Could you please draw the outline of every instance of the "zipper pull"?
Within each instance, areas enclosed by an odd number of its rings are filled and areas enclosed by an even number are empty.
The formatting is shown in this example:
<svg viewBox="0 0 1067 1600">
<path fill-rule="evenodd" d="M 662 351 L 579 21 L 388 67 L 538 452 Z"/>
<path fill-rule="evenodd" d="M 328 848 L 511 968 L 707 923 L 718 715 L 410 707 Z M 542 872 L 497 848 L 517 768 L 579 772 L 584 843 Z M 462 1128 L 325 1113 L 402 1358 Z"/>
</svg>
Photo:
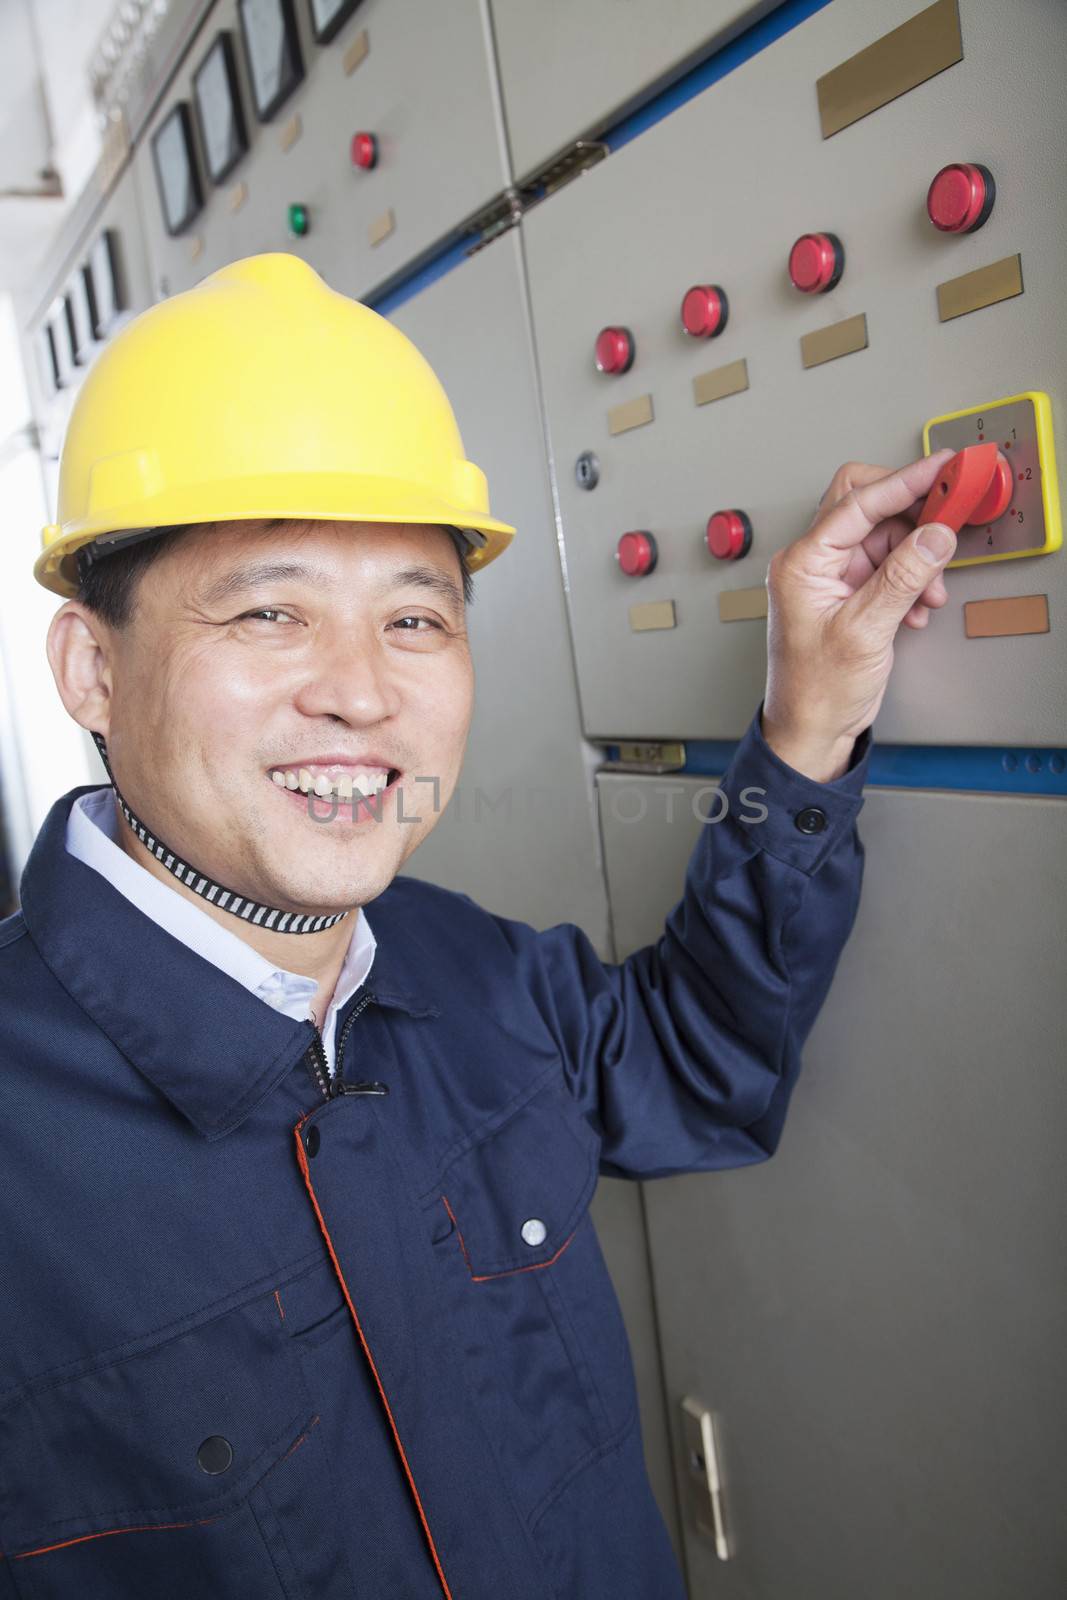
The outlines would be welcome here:
<svg viewBox="0 0 1067 1600">
<path fill-rule="evenodd" d="M 311 1070 L 314 1081 L 325 1099 L 331 1099 L 330 1074 L 324 1044 L 320 1031 L 316 1025 L 313 1040 L 305 1053 L 305 1059 Z"/>
<path fill-rule="evenodd" d="M 339 1095 L 386 1095 L 390 1092 L 388 1085 L 378 1081 L 369 1081 L 365 1080 L 355 1083 L 340 1082 L 335 1092 Z"/>
</svg>

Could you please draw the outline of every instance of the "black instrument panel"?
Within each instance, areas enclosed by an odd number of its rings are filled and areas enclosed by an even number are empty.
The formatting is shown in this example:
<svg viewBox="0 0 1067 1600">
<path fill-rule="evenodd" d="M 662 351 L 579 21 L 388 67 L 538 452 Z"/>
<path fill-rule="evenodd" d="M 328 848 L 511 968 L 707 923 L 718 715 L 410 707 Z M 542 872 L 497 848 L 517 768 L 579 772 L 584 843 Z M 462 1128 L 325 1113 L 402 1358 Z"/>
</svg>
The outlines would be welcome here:
<svg viewBox="0 0 1067 1600">
<path fill-rule="evenodd" d="M 217 36 L 193 76 L 193 93 L 207 173 L 213 184 L 222 183 L 248 149 L 248 137 L 239 91 L 232 34 L 224 29 Z"/>
</svg>

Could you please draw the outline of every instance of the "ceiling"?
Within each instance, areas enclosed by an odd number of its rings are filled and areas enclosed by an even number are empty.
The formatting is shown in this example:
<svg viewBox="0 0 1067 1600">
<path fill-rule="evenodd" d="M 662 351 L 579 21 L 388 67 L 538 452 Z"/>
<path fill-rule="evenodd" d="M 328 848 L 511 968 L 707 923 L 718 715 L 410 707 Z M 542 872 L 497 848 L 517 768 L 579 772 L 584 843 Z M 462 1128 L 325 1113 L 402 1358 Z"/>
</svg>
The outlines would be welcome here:
<svg viewBox="0 0 1067 1600">
<path fill-rule="evenodd" d="M 87 70 L 102 34 L 116 8 L 116 0 L 0 0 L 0 60 L 4 79 L 0 99 L 0 291 L 18 292 L 31 284 L 37 266 L 94 169 L 100 154 L 100 138 Z"/>
</svg>

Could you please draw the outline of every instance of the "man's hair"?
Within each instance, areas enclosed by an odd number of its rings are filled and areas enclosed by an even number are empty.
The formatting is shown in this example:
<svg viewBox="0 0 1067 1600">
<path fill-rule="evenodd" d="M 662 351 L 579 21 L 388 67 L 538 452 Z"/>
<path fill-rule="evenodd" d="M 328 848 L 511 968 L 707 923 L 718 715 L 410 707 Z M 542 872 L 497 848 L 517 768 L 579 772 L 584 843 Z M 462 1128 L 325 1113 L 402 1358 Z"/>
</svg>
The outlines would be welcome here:
<svg viewBox="0 0 1067 1600">
<path fill-rule="evenodd" d="M 157 536 L 144 538 L 89 562 L 78 552 L 79 585 L 76 598 L 114 629 L 124 628 L 132 618 L 137 585 L 143 572 L 177 541 L 205 525 L 196 524 L 185 527 L 162 529 Z M 456 527 L 441 525 L 451 539 L 460 562 L 464 604 L 472 603 L 474 589 L 473 578 L 465 559 L 470 546 Z M 266 527 L 280 526 L 285 519 L 273 519 Z"/>
</svg>

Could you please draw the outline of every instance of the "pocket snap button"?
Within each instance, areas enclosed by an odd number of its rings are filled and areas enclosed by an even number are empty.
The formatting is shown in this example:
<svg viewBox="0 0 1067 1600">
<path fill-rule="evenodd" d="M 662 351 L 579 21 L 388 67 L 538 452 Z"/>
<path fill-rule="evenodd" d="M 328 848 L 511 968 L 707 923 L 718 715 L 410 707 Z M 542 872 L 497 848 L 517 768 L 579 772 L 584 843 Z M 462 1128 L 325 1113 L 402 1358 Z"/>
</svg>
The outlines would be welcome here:
<svg viewBox="0 0 1067 1600">
<path fill-rule="evenodd" d="M 532 1247 L 540 1246 L 545 1240 L 547 1236 L 547 1228 L 541 1219 L 533 1218 L 524 1222 L 521 1231 L 521 1235 L 525 1243 Z"/>
<path fill-rule="evenodd" d="M 233 1451 L 229 1441 L 222 1436 L 210 1436 L 202 1442 L 197 1452 L 197 1465 L 208 1475 L 218 1475 L 228 1470 L 233 1460 Z"/>
</svg>

